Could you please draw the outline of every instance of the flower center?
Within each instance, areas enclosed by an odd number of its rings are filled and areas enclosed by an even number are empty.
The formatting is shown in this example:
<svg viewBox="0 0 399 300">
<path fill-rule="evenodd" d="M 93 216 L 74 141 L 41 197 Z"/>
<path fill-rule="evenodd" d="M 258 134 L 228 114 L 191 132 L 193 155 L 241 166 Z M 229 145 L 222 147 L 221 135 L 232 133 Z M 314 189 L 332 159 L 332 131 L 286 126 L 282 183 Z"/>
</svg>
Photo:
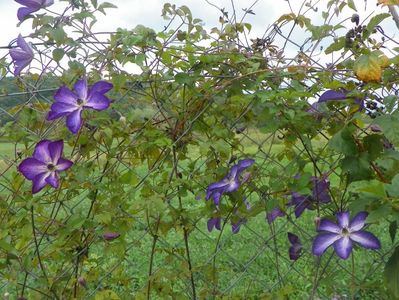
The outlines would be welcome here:
<svg viewBox="0 0 399 300">
<path fill-rule="evenodd" d="M 50 171 L 55 171 L 56 168 L 54 164 L 50 163 L 47 165 L 47 169 Z"/>
<path fill-rule="evenodd" d="M 85 101 L 84 100 L 79 98 L 80 99 L 76 99 L 78 100 L 76 101 L 79 106 L 83 106 L 85 103 Z"/>
<path fill-rule="evenodd" d="M 341 233 L 342 236 L 346 237 L 350 235 L 350 233 L 349 229 L 345 227 L 346 228 L 342 228 Z"/>
</svg>

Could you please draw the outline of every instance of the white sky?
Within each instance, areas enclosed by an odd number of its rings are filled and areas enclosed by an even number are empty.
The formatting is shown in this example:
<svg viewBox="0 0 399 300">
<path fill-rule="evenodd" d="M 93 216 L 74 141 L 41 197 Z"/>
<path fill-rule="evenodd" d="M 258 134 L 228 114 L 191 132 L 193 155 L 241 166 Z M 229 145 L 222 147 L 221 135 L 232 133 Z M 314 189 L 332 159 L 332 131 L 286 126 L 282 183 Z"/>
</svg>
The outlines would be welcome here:
<svg viewBox="0 0 399 300">
<path fill-rule="evenodd" d="M 141 23 L 156 30 L 160 30 L 168 23 L 161 16 L 161 11 L 164 3 L 168 2 L 176 4 L 177 6 L 186 5 L 190 8 L 194 17 L 202 19 L 208 29 L 218 25 L 218 19 L 220 15 L 220 11 L 210 5 L 204 0 L 107 0 L 119 7 L 116 9 L 108 9 L 106 17 L 100 13 L 97 14 L 98 21 L 94 28 L 94 32 L 105 31 L 115 31 L 118 27 L 130 29 Z M 287 0 L 258 0 L 253 10 L 257 15 L 247 15 L 246 21 L 252 24 L 251 38 L 263 36 L 264 30 L 283 14 L 290 12 Z M 27 20 L 19 27 L 17 27 L 18 21 L 16 14 L 20 5 L 12 0 L 0 0 L 0 25 L 2 29 L 0 37 L 0 46 L 4 46 L 17 37 L 19 33 L 26 35 L 32 31 L 31 26 L 32 20 Z M 366 16 L 371 12 L 377 13 L 388 12 L 388 7 L 376 6 L 377 0 L 354 0 L 361 16 Z M 328 0 L 307 0 L 307 2 L 318 3 L 318 12 L 312 12 L 307 14 L 315 24 L 322 24 L 321 11 L 325 10 Z M 238 17 L 243 15 L 242 8 L 249 8 L 256 0 L 233 0 Z M 208 0 L 219 7 L 223 7 L 230 12 L 232 11 L 232 0 Z M 399 33 L 392 20 L 386 20 L 383 27 L 386 33 L 397 34 Z M 49 8 L 54 11 L 61 11 L 66 4 L 66 2 L 55 0 L 55 4 Z M 304 29 L 298 28 L 298 32 L 294 32 L 293 37 L 299 42 L 303 41 L 304 33 Z M 291 0 L 291 4 L 295 12 L 298 12 L 299 8 L 303 1 L 301 0 Z M 339 20 L 349 17 L 355 12 L 346 7 L 343 14 L 339 16 Z M 0 50 L 0 57 L 6 54 L 6 50 Z M 104 1 L 98 0 L 99 4 Z"/>
</svg>

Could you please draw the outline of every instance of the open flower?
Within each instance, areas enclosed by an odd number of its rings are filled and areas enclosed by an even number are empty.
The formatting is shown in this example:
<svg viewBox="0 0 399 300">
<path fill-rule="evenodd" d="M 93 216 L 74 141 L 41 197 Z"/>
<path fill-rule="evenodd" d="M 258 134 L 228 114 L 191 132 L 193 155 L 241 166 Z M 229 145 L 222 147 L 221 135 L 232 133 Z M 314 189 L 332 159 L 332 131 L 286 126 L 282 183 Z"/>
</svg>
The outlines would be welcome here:
<svg viewBox="0 0 399 300">
<path fill-rule="evenodd" d="M 301 216 L 305 209 L 313 210 L 317 204 L 322 203 L 327 203 L 331 201 L 330 195 L 329 195 L 328 191 L 330 184 L 329 180 L 323 176 L 322 178 L 310 177 L 313 184 L 312 195 L 302 195 L 296 192 L 292 192 L 291 196 L 291 201 L 287 203 L 287 206 L 295 206 L 295 215 L 297 218 Z"/>
<path fill-rule="evenodd" d="M 32 193 L 37 193 L 48 184 L 55 188 L 59 188 L 59 183 L 58 172 L 66 170 L 72 166 L 72 162 L 63 158 L 62 159 L 64 142 L 61 140 L 56 141 L 42 140 L 36 146 L 32 156 L 23 160 L 18 167 L 18 170 L 29 180 L 33 181 Z"/>
<path fill-rule="evenodd" d="M 15 69 L 14 70 L 14 74 L 15 76 L 19 76 L 22 70 L 30 64 L 34 57 L 34 54 L 32 49 L 30 45 L 25 41 L 21 35 L 20 34 L 17 38 L 17 48 L 12 48 L 9 52 L 14 64 Z"/>
<path fill-rule="evenodd" d="M 26 16 L 41 9 L 49 6 L 53 4 L 55 0 L 14 0 L 18 3 L 24 6 L 18 9 L 17 16 L 20 21 L 24 20 Z"/>
<path fill-rule="evenodd" d="M 240 160 L 237 164 L 232 167 L 227 175 L 221 181 L 213 183 L 208 186 L 207 191 L 206 200 L 213 198 L 215 205 L 218 207 L 220 203 L 220 199 L 221 195 L 225 192 L 232 192 L 237 190 L 240 186 L 242 182 L 240 180 L 240 176 L 243 171 L 250 166 L 255 162 L 253 159 L 246 159 Z"/>
<path fill-rule="evenodd" d="M 333 222 L 326 219 L 321 220 L 318 229 L 319 233 L 314 240 L 312 250 L 313 254 L 317 256 L 321 256 L 329 246 L 333 245 L 336 253 L 341 259 L 347 259 L 350 255 L 354 242 L 367 249 L 380 249 L 381 246 L 379 240 L 374 235 L 369 232 L 361 230 L 365 225 L 365 221 L 368 215 L 367 212 L 359 212 L 350 222 L 350 216 L 349 212 L 341 212 L 336 214 L 338 225 Z"/>
<path fill-rule="evenodd" d="M 104 94 L 111 90 L 113 86 L 112 84 L 104 81 L 99 81 L 89 88 L 86 78 L 77 81 L 74 87 L 74 92 L 64 86 L 58 89 L 54 97 L 55 101 L 52 105 L 50 111 L 47 116 L 47 120 L 53 120 L 61 117 L 66 116 L 66 124 L 68 128 L 72 133 L 76 134 L 82 125 L 82 121 L 81 114 L 84 109 L 93 109 L 99 111 L 107 109 L 110 105 L 110 101 Z"/>
<path fill-rule="evenodd" d="M 289 255 L 290 259 L 296 261 L 300 256 L 302 249 L 302 245 L 298 236 L 292 233 L 288 232 L 288 239 L 291 245 L 291 246 L 289 249 Z"/>
</svg>

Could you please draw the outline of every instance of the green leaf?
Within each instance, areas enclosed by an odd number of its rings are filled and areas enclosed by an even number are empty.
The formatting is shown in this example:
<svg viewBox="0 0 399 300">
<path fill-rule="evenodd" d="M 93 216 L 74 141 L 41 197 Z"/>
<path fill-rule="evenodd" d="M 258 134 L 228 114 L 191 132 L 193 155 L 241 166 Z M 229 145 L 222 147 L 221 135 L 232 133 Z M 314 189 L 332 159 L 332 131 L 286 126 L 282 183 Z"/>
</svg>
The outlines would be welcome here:
<svg viewBox="0 0 399 300">
<path fill-rule="evenodd" d="M 120 182 L 124 184 L 136 185 L 139 181 L 139 178 L 133 170 L 130 170 L 124 174 L 120 177 Z"/>
<path fill-rule="evenodd" d="M 51 38 L 54 39 L 54 40 L 59 47 L 63 42 L 64 42 L 66 38 L 66 34 L 62 27 L 58 27 L 56 28 L 51 30 L 50 33 Z"/>
<path fill-rule="evenodd" d="M 382 136 L 377 134 L 373 134 L 366 136 L 363 140 L 363 144 L 367 151 L 368 152 L 370 161 L 372 161 L 378 158 L 383 152 L 383 143 Z"/>
<path fill-rule="evenodd" d="M 399 142 L 399 111 L 395 111 L 393 114 L 389 115 L 385 115 L 379 116 L 376 118 L 374 123 L 380 126 L 383 130 L 384 135 L 388 138 L 389 141 L 398 146 Z"/>
<path fill-rule="evenodd" d="M 392 243 L 394 243 L 395 238 L 398 226 L 398 224 L 396 220 L 392 222 L 390 222 L 389 231 L 389 232 L 391 239 Z"/>
<path fill-rule="evenodd" d="M 390 197 L 398 197 L 399 199 L 399 174 L 397 174 L 392 180 L 391 184 L 388 184 L 386 185 L 386 189 Z"/>
<path fill-rule="evenodd" d="M 52 53 L 53 57 L 53 59 L 57 62 L 59 62 L 63 57 L 65 53 L 63 49 L 61 48 L 56 48 L 58 49 L 54 49 Z"/>
<path fill-rule="evenodd" d="M 339 37 L 336 41 L 327 47 L 325 51 L 325 54 L 329 54 L 333 52 L 338 51 L 344 48 L 345 46 L 345 37 Z"/>
<path fill-rule="evenodd" d="M 102 12 L 105 16 L 106 12 L 105 14 L 105 9 L 112 8 L 117 8 L 117 6 L 111 3 L 107 2 L 104 2 L 98 6 L 98 10 Z"/>
<path fill-rule="evenodd" d="M 355 4 L 353 0 L 348 0 L 347 4 L 348 4 L 349 7 L 355 11 L 357 11 Z"/>
<path fill-rule="evenodd" d="M 345 127 L 334 135 L 329 142 L 329 146 L 333 149 L 341 153 L 348 155 L 355 155 L 357 152 L 357 147 L 351 131 L 348 127 Z"/>
<path fill-rule="evenodd" d="M 175 75 L 175 79 L 177 83 L 184 84 L 189 84 L 193 82 L 193 78 L 191 78 L 191 76 L 189 74 L 185 73 L 179 73 Z"/>
<path fill-rule="evenodd" d="M 359 192 L 366 193 L 371 195 L 376 196 L 379 198 L 385 198 L 386 196 L 385 187 L 383 183 L 377 180 L 369 180 L 371 181 L 365 180 L 361 180 L 363 181 L 358 181 L 354 182 L 349 185 L 348 190 L 352 192 L 359 193 Z"/>
<path fill-rule="evenodd" d="M 381 13 L 383 14 L 379 14 L 371 18 L 370 21 L 367 26 L 367 31 L 371 34 L 375 27 L 385 19 L 392 16 L 388 13 Z"/>
<path fill-rule="evenodd" d="M 392 298 L 389 299 L 398 299 L 399 297 L 399 246 L 397 246 L 394 251 L 392 255 L 387 262 L 384 270 L 385 284 L 389 293 Z"/>
</svg>

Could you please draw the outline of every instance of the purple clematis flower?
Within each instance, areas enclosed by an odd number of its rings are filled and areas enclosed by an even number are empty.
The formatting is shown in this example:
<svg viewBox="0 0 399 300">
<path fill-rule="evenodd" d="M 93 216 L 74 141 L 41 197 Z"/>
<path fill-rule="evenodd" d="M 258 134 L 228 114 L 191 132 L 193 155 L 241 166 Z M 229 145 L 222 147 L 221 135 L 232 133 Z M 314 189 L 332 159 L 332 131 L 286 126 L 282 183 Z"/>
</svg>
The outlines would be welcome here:
<svg viewBox="0 0 399 300">
<path fill-rule="evenodd" d="M 283 212 L 279 207 L 274 207 L 270 212 L 266 214 L 266 218 L 269 225 L 270 224 L 274 222 L 274 221 L 277 217 L 281 217 L 285 216 L 284 210 Z"/>
<path fill-rule="evenodd" d="M 56 141 L 42 140 L 36 146 L 32 156 L 23 160 L 18 167 L 18 170 L 29 180 L 33 181 L 32 193 L 37 193 L 48 184 L 55 188 L 59 188 L 59 183 L 58 172 L 66 170 L 72 166 L 73 162 L 63 158 L 62 159 L 64 142 L 61 140 Z"/>
<path fill-rule="evenodd" d="M 349 99 L 353 99 L 355 103 L 359 105 L 359 111 L 360 111 L 364 108 L 364 104 L 365 96 L 363 99 L 359 98 L 356 98 L 352 96 L 348 96 L 349 91 L 343 90 L 338 91 L 332 90 L 328 90 L 322 94 L 319 99 L 318 102 L 319 103 L 330 101 L 337 101 Z"/>
<path fill-rule="evenodd" d="M 314 240 L 312 250 L 313 254 L 317 256 L 321 256 L 329 246 L 333 245 L 336 253 L 341 259 L 347 259 L 350 255 L 354 242 L 367 249 L 380 249 L 381 246 L 379 241 L 372 233 L 361 230 L 365 225 L 365 221 L 368 215 L 368 212 L 359 212 L 350 222 L 350 216 L 349 212 L 341 212 L 336 214 L 338 225 L 331 221 L 326 219 L 321 220 L 318 229 L 319 233 Z"/>
<path fill-rule="evenodd" d="M 289 255 L 290 259 L 296 261 L 300 256 L 302 249 L 302 245 L 298 236 L 292 233 L 288 232 L 288 239 L 291 245 L 291 246 L 289 249 Z"/>
<path fill-rule="evenodd" d="M 53 4 L 55 0 L 16 0 L 14 1 L 24 6 L 18 9 L 17 16 L 20 21 L 24 20 L 26 16 L 41 9 L 49 6 Z"/>
<path fill-rule="evenodd" d="M 330 195 L 329 195 L 328 191 L 330 184 L 329 180 L 327 178 L 323 177 L 319 179 L 315 177 L 310 177 L 313 184 L 312 195 L 302 195 L 296 192 L 292 192 L 291 197 L 292 195 L 291 201 L 287 203 L 287 206 L 295 206 L 295 215 L 297 218 L 301 216 L 305 209 L 314 210 L 316 203 L 327 203 L 331 201 Z"/>
<path fill-rule="evenodd" d="M 227 176 L 224 177 L 221 181 L 213 183 L 208 186 L 207 191 L 206 200 L 213 198 L 214 202 L 217 208 L 219 206 L 221 197 L 224 192 L 231 192 L 235 191 L 240 187 L 241 183 L 240 179 L 240 175 L 244 170 L 252 165 L 255 161 L 252 159 L 239 160 L 238 164 L 234 165 L 230 170 Z"/>
<path fill-rule="evenodd" d="M 30 64 L 34 57 L 34 54 L 32 49 L 30 45 L 25 41 L 21 35 L 20 34 L 17 38 L 17 48 L 10 49 L 9 53 L 13 61 L 15 69 L 14 70 L 14 74 L 15 76 L 19 76 L 22 70 Z"/>
<path fill-rule="evenodd" d="M 77 81 L 74 87 L 74 92 L 64 86 L 58 89 L 54 97 L 55 101 L 52 105 L 50 111 L 47 116 L 47 120 L 53 120 L 61 117 L 66 116 L 66 124 L 68 128 L 72 133 L 76 134 L 82 126 L 82 121 L 81 114 L 84 109 L 93 109 L 99 111 L 107 109 L 110 105 L 110 101 L 104 94 L 111 90 L 113 86 L 112 84 L 104 81 L 99 81 L 89 88 L 86 78 Z"/>
</svg>

